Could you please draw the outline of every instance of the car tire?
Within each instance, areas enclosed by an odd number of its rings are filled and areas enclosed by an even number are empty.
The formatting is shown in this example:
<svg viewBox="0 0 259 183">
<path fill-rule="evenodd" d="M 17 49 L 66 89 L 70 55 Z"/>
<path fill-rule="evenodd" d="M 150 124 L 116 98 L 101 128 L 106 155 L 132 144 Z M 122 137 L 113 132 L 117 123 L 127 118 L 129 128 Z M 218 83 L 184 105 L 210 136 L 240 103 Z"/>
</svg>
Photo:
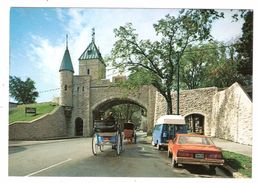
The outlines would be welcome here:
<svg viewBox="0 0 259 183">
<path fill-rule="evenodd" d="M 216 173 L 216 166 L 210 165 L 209 167 L 209 171 L 210 175 L 215 175 Z"/>
<path fill-rule="evenodd" d="M 172 157 L 172 165 L 174 168 L 178 168 L 179 167 L 177 162 L 174 160 L 173 155 Z"/>
</svg>

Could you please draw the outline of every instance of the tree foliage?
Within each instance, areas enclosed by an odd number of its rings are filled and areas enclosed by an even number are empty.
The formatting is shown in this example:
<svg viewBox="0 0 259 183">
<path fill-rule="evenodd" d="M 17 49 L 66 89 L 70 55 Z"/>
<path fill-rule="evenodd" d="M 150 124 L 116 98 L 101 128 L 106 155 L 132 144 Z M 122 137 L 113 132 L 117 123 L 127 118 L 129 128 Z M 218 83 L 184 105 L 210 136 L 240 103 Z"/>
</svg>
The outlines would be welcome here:
<svg viewBox="0 0 259 183">
<path fill-rule="evenodd" d="M 236 50 L 237 48 L 239 62 L 238 67 L 239 72 L 243 74 L 244 75 L 252 75 L 253 65 L 253 11 L 248 10 L 244 11 L 244 9 L 241 13 L 240 18 L 242 18 L 244 19 L 244 23 L 242 27 L 242 35 L 241 37 L 236 44 Z M 238 19 L 237 15 L 234 15 L 237 20 L 239 20 Z"/>
<path fill-rule="evenodd" d="M 235 46 L 231 45 L 232 46 L 227 46 L 222 43 L 214 42 L 209 42 L 211 43 L 204 44 L 200 46 L 194 46 L 187 48 L 185 53 L 181 60 L 181 78 L 182 86 L 185 86 L 185 88 L 191 89 L 214 86 L 219 87 L 227 87 L 231 85 L 235 82 L 239 82 L 242 85 L 246 85 L 246 79 L 238 70 L 238 62 L 236 58 L 235 59 L 236 51 Z"/>
<path fill-rule="evenodd" d="M 112 112 L 114 117 L 116 118 L 121 125 L 124 125 L 122 124 L 129 121 L 132 122 L 137 127 L 139 127 L 141 123 L 141 111 L 143 111 L 143 110 L 140 106 L 133 104 L 122 104 L 114 106 L 107 111 L 108 112 Z"/>
<path fill-rule="evenodd" d="M 159 41 L 142 40 L 138 38 L 136 31 L 131 23 L 129 23 L 114 30 L 115 36 L 117 40 L 114 45 L 110 59 L 113 63 L 114 66 L 122 70 L 128 69 L 133 73 L 148 73 L 151 77 L 149 78 L 147 83 L 151 83 L 165 99 L 167 103 L 167 114 L 173 114 L 171 92 L 176 80 L 176 74 L 177 64 L 184 54 L 186 49 L 188 46 L 198 44 L 211 38 L 210 32 L 213 20 L 223 16 L 223 14 L 213 10 L 198 10 L 186 9 L 180 10 L 178 16 L 167 15 L 163 18 L 153 25 Z"/>
<path fill-rule="evenodd" d="M 36 99 L 39 95 L 39 94 L 36 90 L 35 86 L 35 82 L 29 78 L 28 78 L 24 81 L 21 80 L 21 78 L 14 76 L 9 76 L 9 90 L 10 96 L 14 98 L 18 103 L 24 104 L 35 103 Z"/>
<path fill-rule="evenodd" d="M 185 88 L 190 89 L 194 89 L 206 86 L 206 82 L 207 76 L 209 72 L 209 68 L 213 67 L 214 62 L 219 58 L 217 43 L 213 42 L 209 42 L 211 43 L 204 44 L 200 46 L 197 45 L 193 46 L 189 46 L 186 50 L 186 51 L 181 60 L 180 71 L 181 69 L 181 78 L 182 86 Z"/>
</svg>

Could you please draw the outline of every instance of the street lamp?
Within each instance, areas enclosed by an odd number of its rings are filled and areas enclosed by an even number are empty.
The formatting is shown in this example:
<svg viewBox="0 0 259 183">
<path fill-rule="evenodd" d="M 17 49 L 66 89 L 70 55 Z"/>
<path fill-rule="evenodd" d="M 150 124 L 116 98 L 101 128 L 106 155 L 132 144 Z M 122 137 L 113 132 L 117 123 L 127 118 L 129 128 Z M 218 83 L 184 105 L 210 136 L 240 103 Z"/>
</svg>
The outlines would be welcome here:
<svg viewBox="0 0 259 183">
<path fill-rule="evenodd" d="M 180 80 L 179 77 L 180 79 L 179 73 L 180 67 L 179 58 L 179 54 L 177 51 L 177 106 L 176 104 L 177 115 L 179 115 L 180 114 L 179 109 L 179 84 Z"/>
</svg>

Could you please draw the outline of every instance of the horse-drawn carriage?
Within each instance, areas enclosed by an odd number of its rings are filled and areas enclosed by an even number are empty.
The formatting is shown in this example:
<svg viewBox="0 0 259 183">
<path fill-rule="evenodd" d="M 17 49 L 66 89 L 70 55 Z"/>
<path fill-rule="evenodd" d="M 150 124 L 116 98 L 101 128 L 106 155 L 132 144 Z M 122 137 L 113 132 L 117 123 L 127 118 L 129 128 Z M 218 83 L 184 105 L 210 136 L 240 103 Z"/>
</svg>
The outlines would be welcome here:
<svg viewBox="0 0 259 183">
<path fill-rule="evenodd" d="M 124 131 L 123 129 L 124 135 L 124 139 L 127 139 L 127 141 L 136 143 L 137 139 L 136 133 L 135 130 L 135 126 L 134 124 L 130 122 L 126 122 L 125 124 L 124 122 Z"/>
<path fill-rule="evenodd" d="M 108 145 L 108 144 L 112 145 L 113 149 L 117 150 L 116 151 L 116 154 L 119 155 L 123 150 L 123 139 L 121 131 L 119 126 L 113 118 L 113 120 L 109 120 L 105 119 L 107 120 L 95 120 L 94 125 L 94 130 L 93 128 L 94 133 L 92 139 L 92 151 L 94 155 L 97 155 L 98 149 L 102 152 L 104 147 L 104 145 Z"/>
</svg>

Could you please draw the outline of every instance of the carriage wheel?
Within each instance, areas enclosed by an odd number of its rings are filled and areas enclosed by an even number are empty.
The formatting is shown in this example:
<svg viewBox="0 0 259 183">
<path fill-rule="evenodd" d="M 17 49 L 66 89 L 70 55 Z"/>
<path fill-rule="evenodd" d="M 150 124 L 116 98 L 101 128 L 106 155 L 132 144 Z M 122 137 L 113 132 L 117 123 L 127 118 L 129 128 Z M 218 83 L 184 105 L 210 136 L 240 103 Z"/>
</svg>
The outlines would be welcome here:
<svg viewBox="0 0 259 183">
<path fill-rule="evenodd" d="M 137 137 L 135 133 L 134 138 L 134 144 L 138 143 L 137 142 Z"/>
<path fill-rule="evenodd" d="M 99 145 L 98 142 L 98 138 L 97 134 L 94 134 L 92 138 L 92 151 L 94 155 L 97 155 L 97 150 Z"/>
<path fill-rule="evenodd" d="M 122 153 L 125 149 L 123 140 L 124 138 L 123 139 L 123 135 L 124 134 L 120 133 L 121 137 L 121 151 Z"/>
<path fill-rule="evenodd" d="M 117 144 L 116 151 L 117 155 L 119 155 L 121 151 L 121 143 L 122 145 L 121 140 L 121 133 L 118 132 L 117 135 L 117 140 L 116 144 L 117 142 L 116 146 Z"/>
</svg>

